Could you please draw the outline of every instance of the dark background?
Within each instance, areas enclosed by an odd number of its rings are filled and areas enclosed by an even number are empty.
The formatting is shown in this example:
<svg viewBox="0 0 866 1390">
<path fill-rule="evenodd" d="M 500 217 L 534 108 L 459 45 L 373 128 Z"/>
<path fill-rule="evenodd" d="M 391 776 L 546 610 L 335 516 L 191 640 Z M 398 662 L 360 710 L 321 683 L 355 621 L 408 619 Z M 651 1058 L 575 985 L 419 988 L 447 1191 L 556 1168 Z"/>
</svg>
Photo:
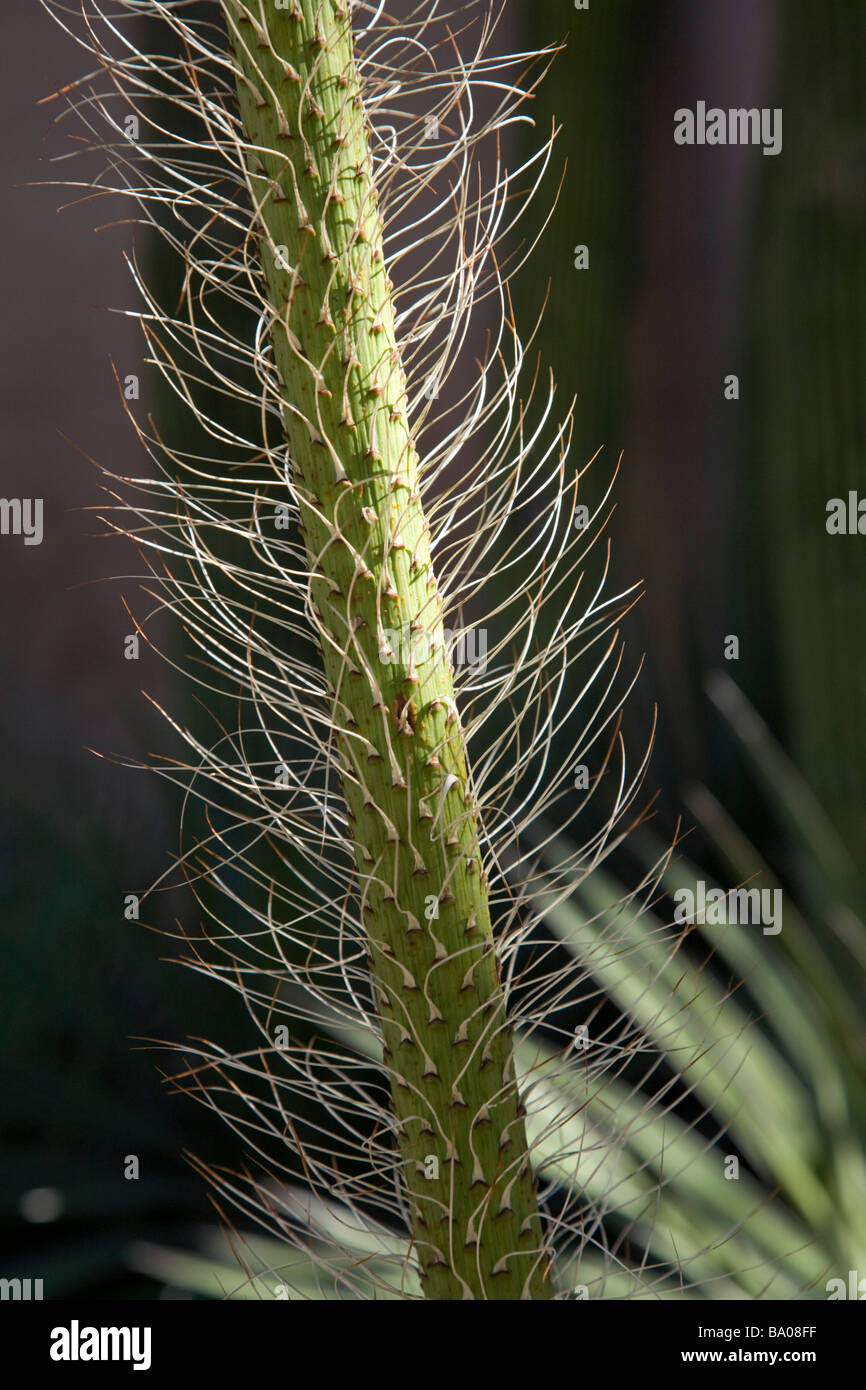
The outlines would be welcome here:
<svg viewBox="0 0 866 1390">
<path fill-rule="evenodd" d="M 826 501 L 866 485 L 864 367 L 866 315 L 866 8 L 857 0 L 814 6 L 799 0 L 617 0 L 574 12 L 560 0 L 509 0 L 502 47 L 569 39 L 534 105 L 540 128 L 561 122 L 557 161 L 568 165 L 557 212 L 519 286 L 518 314 L 531 323 L 549 284 L 552 292 L 538 346 L 555 369 L 561 401 L 578 396 L 572 458 L 581 463 L 604 446 L 589 483 L 600 490 L 623 450 L 613 527 L 617 576 L 646 590 L 625 631 L 633 658 L 648 657 L 628 714 L 628 737 L 637 755 L 659 703 L 659 730 L 650 780 L 663 833 L 671 834 L 692 783 L 704 783 L 778 865 L 795 852 L 769 818 L 704 691 L 708 674 L 725 667 L 755 704 L 818 796 L 855 857 L 862 857 L 866 771 L 865 538 L 826 535 Z M 44 544 L 0 538 L 3 601 L 2 1024 L 3 1071 L 0 1248 L 3 1266 L 45 1277 L 55 1296 L 78 1291 L 104 1298 L 155 1297 L 160 1287 L 129 1269 L 128 1245 L 140 1237 L 181 1245 L 190 1225 L 211 1215 L 203 1185 L 184 1162 L 183 1149 L 231 1159 L 232 1140 L 189 1100 L 169 1094 L 159 1078 L 159 1057 L 131 1040 L 239 1028 L 227 1002 L 187 972 L 162 962 L 175 949 L 123 916 L 123 900 L 166 870 L 177 840 L 175 803 L 156 779 L 93 754 L 140 757 L 165 746 L 161 722 L 141 693 L 172 694 L 173 675 L 143 644 L 139 663 L 123 660 L 138 558 L 122 542 L 98 540 L 99 462 L 134 472 L 139 449 L 126 421 L 110 364 L 148 380 L 135 324 L 110 311 L 136 303 L 122 255 L 133 237 L 124 210 L 75 190 L 24 186 L 69 172 L 43 161 L 65 148 L 41 99 L 82 73 L 87 59 L 34 3 L 3 6 L 0 39 L 7 60 L 1 127 L 3 182 L 3 495 L 45 498 Z M 720 106 L 783 107 L 783 151 L 773 159 L 754 147 L 680 148 L 673 141 L 673 111 L 702 99 Z M 21 1197 L 42 1186 L 59 1191 L 63 1209 L 51 1223 L 24 1220 Z M 574 245 L 589 246 L 590 270 L 573 269 Z M 724 662 L 726 635 L 740 636 L 740 660 Z M 723 399 L 727 374 L 739 375 L 740 401 Z M 140 1180 L 123 1180 L 124 1159 L 139 1156 Z M 177 906 L 165 900 L 155 917 L 168 927 Z"/>
</svg>

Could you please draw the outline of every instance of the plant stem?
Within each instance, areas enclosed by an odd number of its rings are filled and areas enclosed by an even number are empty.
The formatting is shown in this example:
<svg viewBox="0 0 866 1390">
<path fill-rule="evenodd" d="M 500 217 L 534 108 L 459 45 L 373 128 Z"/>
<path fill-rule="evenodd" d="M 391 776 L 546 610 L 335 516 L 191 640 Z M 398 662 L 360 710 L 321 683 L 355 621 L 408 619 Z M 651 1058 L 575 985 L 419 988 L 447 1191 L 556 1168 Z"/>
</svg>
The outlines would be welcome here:
<svg viewBox="0 0 866 1390">
<path fill-rule="evenodd" d="M 413 1229 L 425 1294 L 431 1298 L 544 1298 L 552 1295 L 513 1062 L 467 765 L 418 483 L 418 456 L 410 433 L 405 376 L 399 354 L 366 126 L 347 9 L 331 0 L 295 0 L 291 11 L 251 0 L 222 0 L 239 77 L 238 94 L 269 301 L 274 312 L 269 335 L 282 386 L 287 441 L 310 571 L 311 604 L 333 700 L 333 717 Z M 394 651 L 387 634 L 395 630 L 424 646 L 417 661 L 404 642 Z"/>
</svg>

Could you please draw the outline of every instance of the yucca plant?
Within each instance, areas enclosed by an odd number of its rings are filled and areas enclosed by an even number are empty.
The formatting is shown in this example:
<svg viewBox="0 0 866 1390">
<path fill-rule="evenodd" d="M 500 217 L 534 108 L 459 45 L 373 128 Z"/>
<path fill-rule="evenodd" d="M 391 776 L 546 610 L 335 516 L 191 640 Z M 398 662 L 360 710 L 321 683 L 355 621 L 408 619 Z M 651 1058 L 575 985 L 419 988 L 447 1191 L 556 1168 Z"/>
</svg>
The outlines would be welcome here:
<svg viewBox="0 0 866 1390">
<path fill-rule="evenodd" d="M 615 626 L 634 594 L 604 595 L 606 556 L 592 573 L 605 510 L 586 516 L 577 471 L 566 468 L 569 428 L 511 319 L 508 282 L 545 219 L 535 217 L 523 252 L 515 252 L 515 226 L 532 215 L 553 140 L 516 174 L 505 171 L 500 152 L 551 52 L 495 55 L 496 12 L 486 0 L 449 13 L 434 2 L 389 18 L 383 6 L 316 0 L 116 0 L 110 10 L 83 0 L 78 34 L 97 70 L 65 93 L 70 113 L 108 159 L 97 189 L 128 195 L 177 258 L 178 297 L 167 305 L 131 254 L 149 360 L 175 395 L 182 442 L 131 412 L 153 474 L 109 468 L 110 526 L 134 538 L 151 574 L 150 591 L 186 634 L 185 674 L 213 713 L 213 726 L 168 714 L 184 752 L 156 766 L 183 790 L 182 870 L 201 908 L 201 928 L 185 928 L 186 963 L 235 990 L 250 1011 L 250 1048 L 232 1055 L 216 1042 L 189 1042 L 175 1082 L 224 1115 L 244 1144 L 242 1171 L 200 1171 L 270 1242 L 254 1259 L 299 1296 L 527 1299 L 677 1291 L 732 1276 L 747 1247 L 736 1247 L 724 1272 L 706 1254 L 720 1239 L 715 1220 L 690 1225 L 668 1188 L 698 1165 L 734 1228 L 722 1167 L 687 1119 L 662 1122 L 678 1098 L 661 1058 L 717 1101 L 745 1062 L 744 1017 L 723 1011 L 727 992 L 686 959 L 685 937 L 647 914 L 668 863 L 665 851 L 630 893 L 600 875 L 634 819 L 647 754 L 627 762 L 617 721 L 628 687 Z M 805 1262 L 791 1278 L 798 1289 L 816 1275 Z"/>
<path fill-rule="evenodd" d="M 694 789 L 689 802 L 712 841 L 718 861 L 735 880 L 784 895 L 779 932 L 768 939 L 741 925 L 700 924 L 672 962 L 664 946 L 664 920 L 673 910 L 673 895 L 702 881 L 714 892 L 720 881 L 681 850 L 664 871 L 665 892 L 635 920 L 612 932 L 610 903 L 620 890 L 596 871 L 567 902 L 555 902 L 545 922 L 569 949 L 585 953 L 595 944 L 595 973 L 613 998 L 643 1026 L 647 1046 L 654 1044 L 670 1078 L 665 1087 L 630 1089 L 608 1078 L 570 1119 L 586 1201 L 604 1198 L 606 1227 L 628 1232 L 629 1245 L 588 1241 L 576 1260 L 578 1276 L 589 1298 L 774 1299 L 845 1297 L 850 1271 L 862 1269 L 866 1253 L 866 1054 L 863 1047 L 861 981 L 866 954 L 866 891 L 838 836 L 805 783 L 729 678 L 716 676 L 710 690 L 758 778 L 775 837 L 789 846 L 787 871 L 781 881 L 704 787 Z M 198 1234 L 195 1252 L 140 1245 L 129 1250 L 130 1265 L 166 1284 L 208 1297 L 346 1297 L 357 1293 L 354 1265 L 361 1258 L 387 1274 L 395 1234 L 372 1224 L 358 1234 L 355 1262 L 339 1252 L 340 1214 L 334 1204 L 305 1205 L 300 1189 L 292 1195 L 298 1210 L 312 1218 L 316 1239 L 306 1257 L 246 1231 L 238 1270 L 223 1236 L 212 1228 Z M 573 1052 L 569 1075 L 561 1072 L 554 1083 L 565 1094 L 582 1094 L 583 1059 Z M 643 829 L 630 842 L 650 864 L 660 848 Z M 546 1160 L 543 1143 L 537 1151 L 542 1168 L 567 1187 L 572 1175 Z M 700 1128 L 683 1112 L 697 1105 Z M 632 946 L 628 954 L 615 948 L 616 937 Z M 401 1296 L 392 1278 L 389 1297 Z"/>
</svg>

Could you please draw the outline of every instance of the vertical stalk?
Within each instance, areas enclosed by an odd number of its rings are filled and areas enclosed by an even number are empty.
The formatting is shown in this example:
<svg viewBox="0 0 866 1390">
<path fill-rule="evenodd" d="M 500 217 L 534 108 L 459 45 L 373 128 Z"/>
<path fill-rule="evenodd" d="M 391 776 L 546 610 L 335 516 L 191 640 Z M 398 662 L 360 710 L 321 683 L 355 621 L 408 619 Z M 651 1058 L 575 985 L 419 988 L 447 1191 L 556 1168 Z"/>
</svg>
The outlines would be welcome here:
<svg viewBox="0 0 866 1390">
<path fill-rule="evenodd" d="M 293 0 L 289 10 L 268 0 L 222 0 L 238 73 L 237 90 L 272 321 L 269 335 L 283 393 L 286 434 L 309 564 L 311 609 L 321 640 L 382 1028 L 416 1249 L 428 1298 L 550 1298 L 535 1189 L 527 1149 L 479 847 L 477 822 L 418 484 L 418 458 L 407 420 L 406 383 L 398 348 L 366 127 L 347 8 L 333 0 Z"/>
</svg>

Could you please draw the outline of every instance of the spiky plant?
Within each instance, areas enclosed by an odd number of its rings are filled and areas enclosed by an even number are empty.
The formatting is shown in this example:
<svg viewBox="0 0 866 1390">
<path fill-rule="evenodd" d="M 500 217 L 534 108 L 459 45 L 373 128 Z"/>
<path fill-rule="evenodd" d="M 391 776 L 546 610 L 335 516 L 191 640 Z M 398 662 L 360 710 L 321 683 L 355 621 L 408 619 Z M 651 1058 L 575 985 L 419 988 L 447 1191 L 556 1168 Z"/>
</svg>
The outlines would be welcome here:
<svg viewBox="0 0 866 1390">
<path fill-rule="evenodd" d="M 131 253 L 148 352 L 186 417 L 181 444 L 136 419 L 153 476 L 113 468 L 111 526 L 135 538 L 153 579 L 150 591 L 181 624 L 193 657 L 185 666 L 219 721 L 216 735 L 170 715 L 187 753 L 157 767 L 185 790 L 181 866 L 202 908 L 202 932 L 187 931 L 188 963 L 241 994 L 255 1027 L 248 1052 L 230 1056 L 216 1043 L 187 1044 L 182 1083 L 236 1127 L 250 1160 L 243 1174 L 204 1172 L 241 1210 L 288 1243 L 319 1249 L 316 1202 L 337 1203 L 354 1293 L 420 1289 L 426 1297 L 516 1299 L 574 1295 L 583 1245 L 602 1244 L 609 1160 L 603 1126 L 587 1136 L 573 1118 L 642 1053 L 641 1029 L 624 1016 L 599 1022 L 598 941 L 567 953 L 540 923 L 610 852 L 639 788 L 646 759 L 629 772 L 617 727 L 624 691 L 616 623 L 632 596 L 603 597 L 604 573 L 580 604 L 577 593 L 603 519 L 577 513 L 579 473 L 566 471 L 569 420 L 553 417 L 554 390 L 528 362 L 508 305 L 515 226 L 533 206 L 553 138 L 516 174 L 505 172 L 500 149 L 551 52 L 495 56 L 496 10 L 485 0 L 449 12 L 432 2 L 390 18 L 382 6 L 319 0 L 113 0 L 81 0 L 80 42 L 99 59 L 96 72 L 65 92 L 69 108 L 109 158 L 97 188 L 129 195 L 178 258 L 180 296 L 168 307 Z M 372 1220 L 394 1236 L 360 1269 L 353 1257 Z M 304 1217 L 286 1179 L 302 1180 L 310 1205 Z M 562 836 L 576 820 L 588 827 L 579 849 Z M 614 927 L 604 951 L 636 950 Z"/>
<path fill-rule="evenodd" d="M 735 880 L 783 894 L 781 932 L 768 938 L 703 922 L 672 963 L 666 957 L 661 903 L 649 907 L 618 933 L 634 946 L 625 963 L 606 922 L 618 890 L 595 873 L 568 902 L 554 902 L 547 922 L 567 949 L 587 953 L 591 941 L 600 944 L 594 969 L 610 996 L 644 1025 L 647 1045 L 655 1045 L 675 1080 L 649 1099 L 607 1079 L 571 1119 L 587 1211 L 605 1201 L 604 1224 L 629 1231 L 629 1243 L 618 1255 L 591 1238 L 579 1255 L 579 1278 L 591 1298 L 756 1299 L 840 1298 L 866 1255 L 866 1157 L 866 1064 L 859 985 L 866 948 L 864 879 L 810 791 L 728 676 L 716 675 L 709 687 L 759 778 L 772 831 L 786 830 L 790 876 L 782 887 L 755 848 L 703 788 L 689 798 Z M 247 1231 L 242 1274 L 228 1263 L 224 1236 L 210 1228 L 198 1233 L 196 1253 L 139 1244 L 128 1251 L 130 1265 L 164 1283 L 211 1297 L 260 1298 L 291 1288 L 294 1297 L 333 1298 L 355 1294 L 354 1269 L 364 1260 L 387 1277 L 396 1234 L 372 1223 L 357 1233 L 354 1259 L 334 1249 L 342 1234 L 339 1207 L 323 1202 L 311 1205 L 294 1193 L 298 1213 L 311 1218 L 315 1237 L 307 1256 Z M 662 885 L 671 895 L 702 880 L 715 892 L 721 885 L 681 854 L 666 868 Z M 571 1078 L 560 1072 L 555 1086 L 578 1097 L 583 1085 L 580 1054 L 571 1054 Z M 703 1139 L 684 1121 L 682 1087 L 705 1115 Z M 649 864 L 659 853 L 644 830 L 630 841 Z M 567 1185 L 571 1175 L 546 1159 L 543 1143 L 537 1151 L 543 1169 Z M 720 986 L 723 980 L 744 981 L 748 994 Z M 749 1035 L 745 1028 L 750 1008 L 761 1018 Z M 650 989 L 635 988 L 641 978 L 654 981 Z M 396 1279 L 389 1296 L 401 1296 Z"/>
</svg>

